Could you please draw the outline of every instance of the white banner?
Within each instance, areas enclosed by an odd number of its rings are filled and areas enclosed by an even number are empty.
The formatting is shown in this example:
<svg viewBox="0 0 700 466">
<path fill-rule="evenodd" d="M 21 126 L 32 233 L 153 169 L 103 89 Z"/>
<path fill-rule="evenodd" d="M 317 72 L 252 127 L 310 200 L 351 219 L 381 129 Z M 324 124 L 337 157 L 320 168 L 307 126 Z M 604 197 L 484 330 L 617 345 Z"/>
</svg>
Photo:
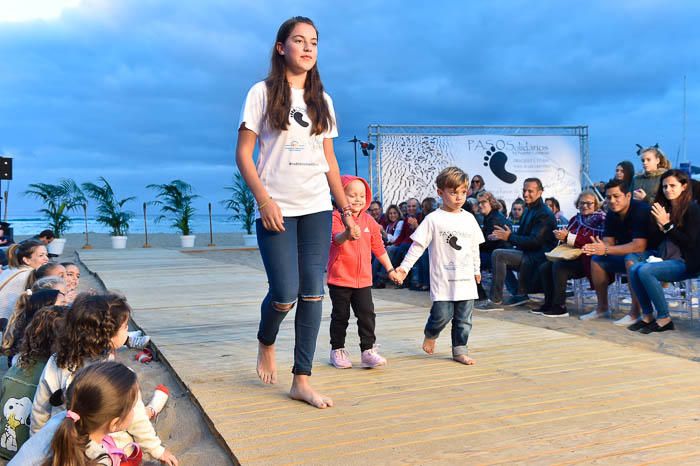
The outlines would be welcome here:
<svg viewBox="0 0 700 466">
<path fill-rule="evenodd" d="M 429 196 L 436 197 L 435 179 L 438 173 L 447 166 L 455 165 L 466 171 L 470 179 L 475 175 L 479 175 L 485 180 L 485 189 L 493 193 L 497 199 L 505 199 L 509 212 L 511 203 L 522 194 L 523 179 L 534 177 L 541 179 L 545 189 L 543 197 L 554 197 L 559 200 L 563 214 L 569 218 L 576 213 L 574 203 L 581 189 L 580 177 L 581 156 L 578 136 L 518 136 L 484 135 L 432 136 L 418 135 L 403 136 L 381 135 L 379 142 L 379 151 L 381 159 L 381 192 L 384 205 L 396 204 L 411 197 L 422 199 Z"/>
</svg>

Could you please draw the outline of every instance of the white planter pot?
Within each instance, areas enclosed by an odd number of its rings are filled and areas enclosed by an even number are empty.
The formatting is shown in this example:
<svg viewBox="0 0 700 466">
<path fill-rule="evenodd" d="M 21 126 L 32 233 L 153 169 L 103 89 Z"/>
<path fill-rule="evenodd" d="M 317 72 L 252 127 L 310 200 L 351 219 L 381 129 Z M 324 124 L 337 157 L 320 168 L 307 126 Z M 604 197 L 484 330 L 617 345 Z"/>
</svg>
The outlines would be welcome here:
<svg viewBox="0 0 700 466">
<path fill-rule="evenodd" d="M 114 249 L 125 249 L 126 247 L 127 240 L 127 236 L 113 236 L 111 237 L 112 247 Z"/>
<path fill-rule="evenodd" d="M 48 253 L 58 255 L 60 256 L 63 252 L 65 244 L 67 240 L 64 238 L 56 238 L 50 243 L 49 243 L 47 247 Z"/>
<path fill-rule="evenodd" d="M 181 243 L 181 247 L 184 248 L 190 248 L 194 247 L 194 246 L 196 235 L 186 235 L 184 236 L 180 236 Z"/>
<path fill-rule="evenodd" d="M 244 246 L 254 247 L 257 246 L 257 235 L 255 234 L 247 235 L 249 234 L 243 234 L 243 238 Z"/>
</svg>

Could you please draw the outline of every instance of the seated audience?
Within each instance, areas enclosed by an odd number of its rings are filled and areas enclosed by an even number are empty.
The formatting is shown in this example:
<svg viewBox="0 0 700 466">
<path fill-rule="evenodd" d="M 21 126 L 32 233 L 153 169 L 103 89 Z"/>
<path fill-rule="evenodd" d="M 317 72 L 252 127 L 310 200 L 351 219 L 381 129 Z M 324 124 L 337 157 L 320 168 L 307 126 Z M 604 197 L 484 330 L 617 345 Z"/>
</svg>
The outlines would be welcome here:
<svg viewBox="0 0 700 466">
<path fill-rule="evenodd" d="M 567 281 L 571 278 L 580 278 L 587 276 L 591 280 L 591 257 L 582 253 L 577 259 L 570 260 L 546 261 L 540 266 L 539 273 L 545 296 L 544 305 L 530 312 L 551 317 L 564 317 L 569 315 L 566 306 L 566 289 Z M 601 204 L 594 191 L 583 191 L 578 197 L 576 204 L 579 210 L 578 214 L 570 220 L 568 226 L 554 231 L 554 237 L 562 243 L 579 249 L 602 235 L 605 221 L 605 213 L 600 210 Z"/>
<path fill-rule="evenodd" d="M 664 236 L 659 246 L 658 257 L 663 261 L 635 263 L 629 270 L 629 279 L 642 311 L 642 318 L 628 327 L 631 330 L 646 334 L 674 330 L 675 326 L 669 315 L 669 308 L 663 290 L 661 282 L 678 282 L 698 275 L 700 271 L 700 206 L 693 202 L 689 178 L 686 172 L 679 170 L 669 170 L 661 176 L 659 190 L 655 197 L 656 201 L 650 210 L 656 227 Z"/>
<path fill-rule="evenodd" d="M 528 293 L 542 290 L 537 271 L 539 267 L 546 259 L 544 253 L 552 249 L 556 243 L 552 232 L 556 227 L 556 221 L 554 215 L 542 200 L 543 188 L 541 181 L 537 178 L 526 178 L 523 185 L 523 198 L 527 206 L 521 220 L 520 227 L 516 235 L 508 226 L 502 227 L 496 226 L 488 239 L 507 241 L 513 245 L 514 249 L 496 249 L 492 255 L 492 263 L 493 279 L 490 294 L 490 300 L 480 303 L 477 307 L 482 310 L 498 310 L 505 306 L 510 307 L 520 305 L 529 301 Z M 503 297 L 503 289 L 508 268 L 518 271 L 518 284 L 516 292 L 504 302 Z"/>
<path fill-rule="evenodd" d="M 408 212 L 408 202 L 404 201 L 405 202 L 401 202 L 398 207 L 401 213 L 404 218 L 407 216 Z"/>
<path fill-rule="evenodd" d="M 512 203 L 510 213 L 508 217 L 511 223 L 513 232 L 517 233 L 521 219 L 525 209 L 525 203 L 523 199 L 518 198 Z"/>
<path fill-rule="evenodd" d="M 0 457 L 7 459 L 11 459 L 29 438 L 29 424 L 31 408 L 31 401 L 34 397 L 42 372 L 50 355 L 56 332 L 57 320 L 67 312 L 67 308 L 60 306 L 49 306 L 43 308 L 36 313 L 27 327 L 22 339 L 18 354 L 17 361 L 6 373 L 2 380 L 2 392 L 0 400 L 0 406 L 6 406 L 10 399 L 15 399 L 14 414 L 6 417 L 4 411 L 0 413 L 0 430 L 5 433 L 9 427 L 15 433 L 14 438 L 4 443 L 0 442 Z"/>
<path fill-rule="evenodd" d="M 619 163 L 616 167 L 614 179 L 622 180 L 624 182 L 629 186 L 631 186 L 634 176 L 634 164 L 630 161 L 626 160 Z"/>
<path fill-rule="evenodd" d="M 385 229 L 387 235 L 386 244 L 387 253 L 391 256 L 390 249 L 394 246 L 401 235 L 404 223 L 399 209 L 394 203 L 387 208 L 386 215 L 388 223 Z M 372 262 L 373 276 L 373 287 L 381 289 L 386 287 L 387 276 L 384 268 L 376 258 L 373 258 Z"/>
<path fill-rule="evenodd" d="M 632 190 L 633 199 L 645 202 L 650 205 L 654 203 L 654 200 L 658 190 L 660 178 L 663 173 L 671 167 L 670 162 L 659 148 L 658 144 L 638 151 L 640 156 L 643 168 L 643 172 L 633 177 Z"/>
<path fill-rule="evenodd" d="M 42 243 L 35 241 L 25 241 L 21 243 L 13 244 L 8 250 L 8 254 L 9 268 L 3 271 L 0 275 L 0 328 L 4 328 L 19 296 L 32 286 L 35 280 L 35 270 L 48 262 L 48 254 L 46 248 Z"/>
<path fill-rule="evenodd" d="M 485 242 L 480 244 L 480 250 L 481 266 L 482 270 L 490 270 L 491 266 L 491 255 L 494 250 L 504 248 L 509 248 L 510 246 L 508 242 L 498 239 L 487 239 L 493 233 L 495 226 L 504 227 L 509 226 L 510 222 L 500 211 L 500 204 L 491 193 L 487 191 L 482 191 L 477 197 L 479 209 L 483 217 L 483 225 L 482 230 Z"/>
<path fill-rule="evenodd" d="M 474 175 L 471 181 L 470 186 L 467 193 L 467 197 L 469 197 L 476 199 L 480 193 L 485 190 L 485 183 L 482 177 L 478 175 Z"/>
<path fill-rule="evenodd" d="M 565 218 L 561 211 L 560 204 L 558 200 L 555 197 L 545 198 L 545 203 L 550 209 L 554 214 L 557 222 L 557 227 L 565 227 L 568 223 L 568 219 Z"/>
<path fill-rule="evenodd" d="M 71 262 L 64 262 L 60 264 L 63 265 L 65 269 L 66 294 L 65 298 L 66 298 L 67 303 L 72 303 L 76 295 L 77 295 L 80 281 L 80 271 L 79 267 L 75 264 Z"/>
<path fill-rule="evenodd" d="M 591 264 L 591 278 L 597 297 L 597 309 L 581 316 L 582 320 L 601 318 L 609 318 L 612 314 L 608 306 L 608 285 L 614 281 L 614 275 L 628 273 L 630 267 L 636 263 L 645 261 L 652 253 L 646 250 L 655 244 L 654 238 L 650 238 L 650 206 L 645 202 L 633 199 L 628 187 L 622 180 L 611 180 L 606 184 L 605 191 L 608 208 L 602 240 L 597 238 L 582 247 L 584 253 L 593 256 Z M 633 292 L 631 313 L 616 321 L 616 325 L 630 325 L 639 319 L 639 304 Z"/>
<path fill-rule="evenodd" d="M 507 217 L 508 216 L 507 207 L 506 201 L 502 199 L 498 199 L 499 205 L 500 203 L 500 207 L 499 209 L 503 215 Z"/>
</svg>

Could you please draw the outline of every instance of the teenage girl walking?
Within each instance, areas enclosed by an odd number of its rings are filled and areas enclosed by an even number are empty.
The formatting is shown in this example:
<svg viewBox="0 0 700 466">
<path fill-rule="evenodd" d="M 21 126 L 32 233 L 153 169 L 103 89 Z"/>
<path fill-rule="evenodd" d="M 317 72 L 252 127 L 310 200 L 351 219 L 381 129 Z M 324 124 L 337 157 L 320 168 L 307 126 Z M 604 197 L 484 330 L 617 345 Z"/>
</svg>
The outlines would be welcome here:
<svg viewBox="0 0 700 466">
<path fill-rule="evenodd" d="M 344 193 L 332 141 L 338 134 L 332 100 L 324 91 L 317 66 L 318 32 L 310 18 L 294 17 L 281 24 L 273 47 L 270 71 L 267 79 L 254 85 L 248 93 L 241 113 L 236 154 L 237 166 L 257 201 L 259 216 L 256 222 L 257 237 L 270 288 L 261 305 L 257 373 L 264 384 L 276 383 L 275 342 L 281 322 L 296 304 L 293 379 L 290 396 L 319 408 L 332 407 L 332 400 L 312 389 L 309 382 L 321 318 L 324 291 L 323 276 L 330 244 L 332 207 L 330 193 L 334 196 L 346 226 L 354 226 L 351 210 Z M 260 146 L 257 164 L 252 160 L 256 143 Z"/>
</svg>

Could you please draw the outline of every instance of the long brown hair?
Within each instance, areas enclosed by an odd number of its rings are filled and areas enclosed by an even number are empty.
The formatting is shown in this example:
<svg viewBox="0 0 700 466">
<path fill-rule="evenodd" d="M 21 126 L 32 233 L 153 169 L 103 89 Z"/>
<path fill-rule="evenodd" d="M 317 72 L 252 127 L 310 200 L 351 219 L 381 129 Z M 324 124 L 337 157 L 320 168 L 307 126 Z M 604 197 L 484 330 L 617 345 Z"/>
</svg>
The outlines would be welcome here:
<svg viewBox="0 0 700 466">
<path fill-rule="evenodd" d="M 137 400 L 139 391 L 136 373 L 121 363 L 111 361 L 92 364 L 78 371 L 67 391 L 67 409 L 79 415 L 79 419 L 75 421 L 68 416 L 61 422 L 52 439 L 51 448 L 53 455 L 45 460 L 41 466 L 81 466 L 98 464 L 97 460 L 89 460 L 84 453 L 89 441 L 89 434 L 96 431 L 116 418 L 123 419 L 128 416 Z"/>
<path fill-rule="evenodd" d="M 683 226 L 683 218 L 692 200 L 692 188 L 688 174 L 684 171 L 676 169 L 667 170 L 660 178 L 659 186 L 655 199 L 659 203 L 670 213 L 670 220 L 675 226 L 679 227 Z M 686 187 L 681 193 L 677 200 L 676 207 L 678 208 L 674 208 L 670 200 L 668 200 L 663 190 L 663 181 L 669 177 L 673 177 L 677 179 L 680 184 Z"/>
<path fill-rule="evenodd" d="M 16 303 L 13 312 L 8 321 L 7 326 L 3 335 L 1 349 L 3 354 L 11 357 L 20 344 L 26 328 L 29 323 L 33 318 L 37 311 L 46 306 L 54 306 L 60 292 L 54 289 L 41 289 L 34 292 L 30 290 L 21 294 Z"/>
<path fill-rule="evenodd" d="M 291 106 L 291 92 L 289 83 L 286 77 L 286 66 L 285 57 L 277 51 L 277 43 L 285 43 L 298 23 L 310 24 L 316 31 L 318 38 L 318 30 L 310 18 L 299 16 L 295 16 L 284 22 L 279 29 L 272 49 L 270 70 L 265 82 L 267 89 L 267 107 L 265 119 L 270 128 L 281 131 L 288 129 Z M 307 106 L 307 114 L 311 122 L 311 134 L 320 135 L 332 127 L 334 123 L 331 117 L 329 108 L 324 95 L 324 89 L 316 63 L 307 73 L 304 85 L 304 100 Z"/>
<path fill-rule="evenodd" d="M 63 317 L 68 311 L 68 307 L 55 305 L 43 307 L 35 314 L 25 331 L 20 345 L 18 363 L 19 367 L 26 369 L 30 367 L 40 360 L 47 360 L 51 355 L 57 329 L 57 320 Z"/>
<path fill-rule="evenodd" d="M 119 329 L 130 316 L 131 308 L 124 297 L 111 291 L 104 294 L 81 293 L 77 296 L 70 311 L 66 316 L 64 326 L 60 331 L 56 341 L 56 362 L 58 367 L 74 371 L 82 367 L 86 360 L 106 357 L 112 349 L 111 338 L 116 335 Z"/>
</svg>

